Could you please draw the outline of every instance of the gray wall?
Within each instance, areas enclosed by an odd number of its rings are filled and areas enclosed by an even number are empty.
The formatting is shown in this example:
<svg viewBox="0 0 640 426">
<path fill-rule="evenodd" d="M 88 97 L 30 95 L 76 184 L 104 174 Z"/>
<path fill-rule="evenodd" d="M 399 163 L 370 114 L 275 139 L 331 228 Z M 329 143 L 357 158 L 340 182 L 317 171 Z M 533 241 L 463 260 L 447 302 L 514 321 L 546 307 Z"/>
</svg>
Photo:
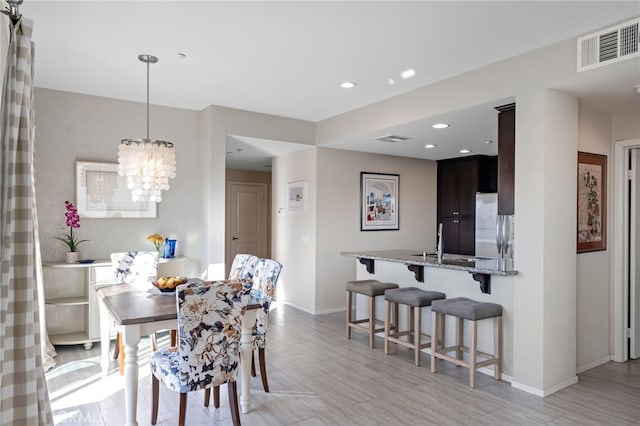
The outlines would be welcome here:
<svg viewBox="0 0 640 426">
<path fill-rule="evenodd" d="M 579 372 L 586 369 L 607 359 L 611 355 L 610 333 L 611 302 L 610 267 L 612 225 L 611 214 L 607 218 L 607 250 L 577 254 L 577 286 L 576 290 L 577 306 L 577 357 L 576 364 Z M 610 117 L 588 108 L 581 107 L 579 115 L 579 150 L 608 156 L 608 194 L 613 194 L 613 170 L 612 143 L 611 139 L 612 129 Z M 613 205 L 613 197 L 608 196 L 607 205 L 610 211 Z"/>
<path fill-rule="evenodd" d="M 355 279 L 356 270 L 353 258 L 341 256 L 339 252 L 378 249 L 409 249 L 434 251 L 436 244 L 435 232 L 436 224 L 436 165 L 435 161 L 381 155 L 324 148 L 318 148 L 317 163 L 318 177 L 317 200 L 317 230 L 316 295 L 315 312 L 321 313 L 345 309 L 344 288 L 346 280 Z M 360 174 L 364 172 L 399 174 L 399 231 L 360 232 Z"/>
<path fill-rule="evenodd" d="M 317 286 L 316 280 L 317 260 L 317 211 L 319 207 L 317 196 L 317 148 L 310 148 L 275 158 L 272 163 L 273 222 L 273 234 L 272 253 L 283 265 L 278 286 L 278 299 L 310 313 L 315 313 Z M 287 186 L 293 182 L 305 182 L 306 190 L 303 210 L 289 211 L 287 201 Z"/>
<path fill-rule="evenodd" d="M 117 162 L 117 152 L 120 139 L 146 137 L 146 121 L 145 104 L 36 88 L 36 151 L 35 162 L 36 195 L 42 254 L 44 262 L 64 260 L 66 245 L 54 238 L 68 230 L 65 224 L 65 199 L 75 203 L 75 162 L 79 160 Z M 130 250 L 151 250 L 154 246 L 145 240 L 149 234 L 173 235 L 178 241 L 177 254 L 190 258 L 189 273 L 199 275 L 203 265 L 200 256 L 202 211 L 199 207 L 202 194 L 198 184 L 202 179 L 201 168 L 192 166 L 198 163 L 202 142 L 197 131 L 198 112 L 152 105 L 150 111 L 150 138 L 172 141 L 176 147 L 177 177 L 170 181 L 171 189 L 163 194 L 163 201 L 159 204 L 157 219 L 94 219 L 82 218 L 78 236 L 89 241 L 81 244 L 79 250 L 82 258 L 106 259 L 111 252 Z"/>
</svg>

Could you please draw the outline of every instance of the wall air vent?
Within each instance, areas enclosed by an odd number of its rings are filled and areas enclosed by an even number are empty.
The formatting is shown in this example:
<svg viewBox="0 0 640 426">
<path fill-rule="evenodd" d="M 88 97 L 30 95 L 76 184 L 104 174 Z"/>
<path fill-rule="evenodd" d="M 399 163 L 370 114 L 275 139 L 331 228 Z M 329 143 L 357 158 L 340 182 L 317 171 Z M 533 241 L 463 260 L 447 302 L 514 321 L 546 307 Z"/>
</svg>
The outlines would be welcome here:
<svg viewBox="0 0 640 426">
<path fill-rule="evenodd" d="M 640 22 L 640 18 L 638 18 L 579 38 L 577 39 L 577 71 L 579 72 L 588 70 L 624 60 L 632 58 L 640 57 L 640 36 L 639 32 Z"/>
<path fill-rule="evenodd" d="M 377 138 L 374 140 L 391 143 L 396 143 L 405 141 L 411 139 L 410 137 L 399 136 L 395 135 L 386 135 Z"/>
</svg>

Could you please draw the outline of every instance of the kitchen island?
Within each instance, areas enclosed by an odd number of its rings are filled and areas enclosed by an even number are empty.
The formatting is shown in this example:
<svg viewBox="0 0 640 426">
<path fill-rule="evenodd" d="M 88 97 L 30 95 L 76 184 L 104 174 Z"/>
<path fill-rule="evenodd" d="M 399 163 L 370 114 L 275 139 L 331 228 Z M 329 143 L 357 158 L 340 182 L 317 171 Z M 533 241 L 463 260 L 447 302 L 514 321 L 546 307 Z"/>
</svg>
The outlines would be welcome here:
<svg viewBox="0 0 640 426">
<path fill-rule="evenodd" d="M 510 380 L 513 369 L 513 294 L 514 277 L 519 273 L 513 267 L 512 259 L 506 260 L 445 254 L 440 261 L 436 256 L 417 250 L 374 250 L 368 251 L 341 252 L 341 255 L 356 258 L 356 279 L 374 279 L 384 282 L 393 282 L 402 287 L 417 287 L 424 290 L 444 292 L 448 298 L 465 297 L 479 301 L 497 303 L 503 305 L 503 360 L 502 364 L 503 380 Z M 478 327 L 479 343 L 479 350 L 492 353 L 492 328 L 490 322 L 481 322 Z M 447 318 L 446 327 L 446 342 L 454 342 L 454 325 L 453 318 Z M 365 298 L 359 296 L 356 306 L 359 316 L 363 316 L 367 309 Z M 383 298 L 378 298 L 376 305 L 377 318 L 382 320 L 384 311 Z M 423 315 L 422 330 L 431 330 L 431 315 Z M 480 369 L 487 374 L 493 374 L 492 369 Z M 403 314 L 400 318 L 402 327 Z"/>
</svg>

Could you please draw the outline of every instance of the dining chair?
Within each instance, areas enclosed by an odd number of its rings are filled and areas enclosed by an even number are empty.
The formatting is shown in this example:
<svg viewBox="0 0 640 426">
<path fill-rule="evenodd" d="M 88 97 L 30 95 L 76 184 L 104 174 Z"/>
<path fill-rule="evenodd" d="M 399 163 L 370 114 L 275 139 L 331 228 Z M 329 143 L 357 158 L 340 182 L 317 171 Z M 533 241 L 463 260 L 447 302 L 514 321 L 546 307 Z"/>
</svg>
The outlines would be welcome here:
<svg viewBox="0 0 640 426">
<path fill-rule="evenodd" d="M 236 254 L 231 265 L 227 281 L 241 281 L 247 283 L 250 287 L 253 282 L 254 271 L 260 259 L 259 257 L 249 254 Z M 219 408 L 219 387 L 215 386 L 213 395 L 214 403 L 214 408 Z M 210 398 L 209 392 L 205 392 L 204 405 L 208 407 Z"/>
<path fill-rule="evenodd" d="M 267 379 L 265 353 L 268 318 L 270 306 L 276 287 L 278 279 L 282 266 L 279 262 L 271 259 L 260 259 L 255 268 L 251 294 L 253 299 L 258 299 L 261 306 L 258 310 L 256 316 L 256 323 L 253 328 L 252 334 L 254 351 L 257 349 L 262 383 L 265 392 L 269 392 L 268 380 Z M 255 363 L 252 355 L 252 374 L 255 378 Z"/>
<path fill-rule="evenodd" d="M 159 392 L 159 381 L 163 382 L 169 389 L 180 393 L 179 418 L 179 425 L 185 425 L 187 398 L 188 392 L 205 389 L 206 400 L 208 400 L 211 387 L 227 384 L 232 421 L 235 426 L 240 425 L 236 382 L 238 369 L 242 314 L 248 303 L 251 290 L 251 281 L 240 282 L 222 281 L 189 283 L 178 286 L 176 291 L 178 332 L 178 347 L 160 350 L 151 354 L 150 365 L 152 376 L 152 403 L 151 424 L 155 425 L 157 421 Z"/>
<path fill-rule="evenodd" d="M 157 279 L 159 259 L 159 253 L 156 251 L 131 251 L 112 253 L 110 256 L 116 282 L 119 283 L 126 283 L 140 289 L 150 288 L 153 280 Z M 123 344 L 120 332 L 116 334 L 116 342 L 113 357 L 115 359 L 120 359 L 119 366 L 120 374 L 123 374 L 124 362 L 124 351 L 121 350 Z M 151 337 L 152 346 L 154 351 L 157 350 L 157 340 L 154 333 Z"/>
<path fill-rule="evenodd" d="M 228 275 L 228 279 L 235 280 L 252 279 L 255 268 L 257 263 L 260 259 L 259 257 L 249 254 L 236 254 L 233 261 Z"/>
</svg>

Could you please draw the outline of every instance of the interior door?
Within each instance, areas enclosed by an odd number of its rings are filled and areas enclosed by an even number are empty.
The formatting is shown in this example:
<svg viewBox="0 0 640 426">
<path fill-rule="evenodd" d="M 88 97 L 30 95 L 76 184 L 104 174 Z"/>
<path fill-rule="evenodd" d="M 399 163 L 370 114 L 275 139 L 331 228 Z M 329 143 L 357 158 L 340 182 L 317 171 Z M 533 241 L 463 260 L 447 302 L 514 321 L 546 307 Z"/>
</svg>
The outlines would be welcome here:
<svg viewBox="0 0 640 426">
<path fill-rule="evenodd" d="M 630 331 L 629 354 L 630 358 L 635 359 L 640 358 L 640 257 L 640 215 L 640 148 L 634 148 L 630 150 L 630 170 L 631 168 L 629 183 L 629 245 L 629 293 L 630 299 L 629 308 L 629 327 Z"/>
<path fill-rule="evenodd" d="M 260 183 L 239 183 L 229 182 L 227 189 L 229 198 L 226 243 L 226 254 L 225 259 L 227 272 L 235 255 L 239 253 L 252 254 L 261 257 L 268 257 L 267 246 L 267 185 Z"/>
</svg>

